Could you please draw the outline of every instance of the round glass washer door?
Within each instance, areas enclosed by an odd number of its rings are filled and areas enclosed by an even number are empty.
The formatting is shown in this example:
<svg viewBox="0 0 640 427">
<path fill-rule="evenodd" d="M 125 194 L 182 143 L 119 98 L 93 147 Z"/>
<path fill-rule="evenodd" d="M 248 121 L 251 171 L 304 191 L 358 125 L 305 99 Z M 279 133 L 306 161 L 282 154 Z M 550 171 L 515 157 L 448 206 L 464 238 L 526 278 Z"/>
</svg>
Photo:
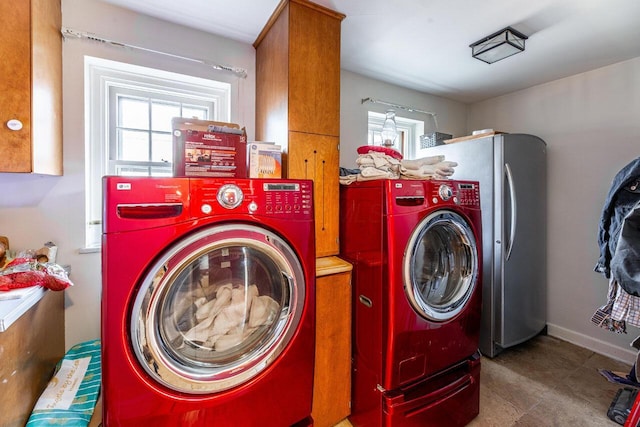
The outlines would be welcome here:
<svg viewBox="0 0 640 427">
<path fill-rule="evenodd" d="M 441 210 L 427 216 L 417 226 L 411 236 L 403 260 L 403 270 L 405 291 L 413 309 L 426 319 L 436 321 L 446 321 L 458 315 L 470 298 L 476 285 L 478 273 L 478 255 L 476 241 L 471 228 L 461 216 L 453 211 Z"/>
<path fill-rule="evenodd" d="M 306 285 L 301 264 L 292 248 L 278 235 L 259 227 L 241 224 L 216 225 L 192 235 L 169 248 L 151 268 L 143 280 L 132 307 L 130 328 L 133 350 L 140 364 L 151 378 L 172 390 L 192 394 L 214 393 L 229 389 L 250 380 L 273 363 L 289 343 L 298 327 L 304 306 Z"/>
</svg>

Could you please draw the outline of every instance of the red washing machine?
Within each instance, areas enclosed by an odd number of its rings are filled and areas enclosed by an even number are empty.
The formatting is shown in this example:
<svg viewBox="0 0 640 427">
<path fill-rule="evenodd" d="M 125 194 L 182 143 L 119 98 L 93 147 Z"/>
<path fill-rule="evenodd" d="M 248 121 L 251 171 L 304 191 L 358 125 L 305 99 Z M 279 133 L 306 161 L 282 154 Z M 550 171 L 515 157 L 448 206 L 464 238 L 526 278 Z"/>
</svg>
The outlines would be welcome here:
<svg viewBox="0 0 640 427">
<path fill-rule="evenodd" d="M 104 182 L 102 324 L 103 397 L 105 426 L 167 427 L 184 426 L 272 426 L 311 425 L 315 332 L 315 254 L 312 182 L 307 180 L 278 180 L 105 177 Z"/>
<path fill-rule="evenodd" d="M 479 390 L 480 356 L 478 352 L 481 308 L 481 252 L 481 217 L 478 183 L 470 181 L 408 180 L 374 180 L 341 187 L 341 256 L 353 264 L 353 362 L 352 423 L 356 426 L 413 427 L 438 426 L 447 427 L 464 426 L 479 413 Z"/>
</svg>

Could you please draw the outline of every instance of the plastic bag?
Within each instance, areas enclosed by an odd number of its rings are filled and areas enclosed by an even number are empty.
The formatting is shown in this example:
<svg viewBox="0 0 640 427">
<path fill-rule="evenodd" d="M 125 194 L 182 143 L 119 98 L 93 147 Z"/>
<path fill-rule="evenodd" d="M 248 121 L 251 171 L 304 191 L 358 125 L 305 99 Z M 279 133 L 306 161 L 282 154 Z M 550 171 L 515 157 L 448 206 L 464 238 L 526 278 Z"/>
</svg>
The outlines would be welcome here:
<svg viewBox="0 0 640 427">
<path fill-rule="evenodd" d="M 55 291 L 60 291 L 65 289 L 72 285 L 65 270 L 57 264 L 53 263 L 40 263 L 31 258 L 20 257 L 11 261 L 4 269 L 0 270 L 0 291 L 5 291 L 33 286 L 42 286 Z"/>
</svg>

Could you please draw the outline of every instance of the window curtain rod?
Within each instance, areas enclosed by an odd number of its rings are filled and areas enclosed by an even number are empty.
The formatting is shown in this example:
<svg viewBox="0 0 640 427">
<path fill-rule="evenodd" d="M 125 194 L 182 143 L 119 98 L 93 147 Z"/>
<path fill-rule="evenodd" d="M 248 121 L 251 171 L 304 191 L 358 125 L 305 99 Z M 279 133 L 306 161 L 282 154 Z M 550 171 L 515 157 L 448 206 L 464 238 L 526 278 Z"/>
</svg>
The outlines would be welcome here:
<svg viewBox="0 0 640 427">
<path fill-rule="evenodd" d="M 63 27 L 61 31 L 64 38 L 74 38 L 93 41 L 118 47 L 158 54 L 182 60 L 199 63 L 216 70 L 229 72 L 242 78 L 247 78 L 247 71 L 243 68 L 211 63 L 205 60 L 197 59 L 173 54 L 127 44 L 104 38 L 95 35 L 91 33 L 84 32 Z"/>
<path fill-rule="evenodd" d="M 435 113 L 422 110 L 413 107 L 405 106 L 373 98 L 365 98 L 361 100 L 361 104 L 368 103 L 372 103 L 381 104 L 393 107 L 397 109 L 405 110 L 405 111 L 422 113 L 427 115 L 436 116 Z"/>
</svg>

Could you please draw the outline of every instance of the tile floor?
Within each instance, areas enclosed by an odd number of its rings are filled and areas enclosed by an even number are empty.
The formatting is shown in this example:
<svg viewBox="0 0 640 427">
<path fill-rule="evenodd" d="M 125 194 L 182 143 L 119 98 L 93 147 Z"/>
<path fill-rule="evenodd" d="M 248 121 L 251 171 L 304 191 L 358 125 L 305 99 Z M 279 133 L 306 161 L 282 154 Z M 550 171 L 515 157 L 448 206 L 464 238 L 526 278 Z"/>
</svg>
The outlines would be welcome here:
<svg viewBox="0 0 640 427">
<path fill-rule="evenodd" d="M 621 386 L 609 382 L 597 372 L 599 368 L 628 374 L 630 366 L 553 337 L 541 335 L 521 345 L 508 349 L 493 359 L 483 358 L 481 372 L 480 415 L 470 423 L 469 427 L 610 427 L 619 426 L 607 417 L 606 413 L 616 392 Z M 350 427 L 350 423 L 345 419 L 335 427 Z"/>
</svg>

